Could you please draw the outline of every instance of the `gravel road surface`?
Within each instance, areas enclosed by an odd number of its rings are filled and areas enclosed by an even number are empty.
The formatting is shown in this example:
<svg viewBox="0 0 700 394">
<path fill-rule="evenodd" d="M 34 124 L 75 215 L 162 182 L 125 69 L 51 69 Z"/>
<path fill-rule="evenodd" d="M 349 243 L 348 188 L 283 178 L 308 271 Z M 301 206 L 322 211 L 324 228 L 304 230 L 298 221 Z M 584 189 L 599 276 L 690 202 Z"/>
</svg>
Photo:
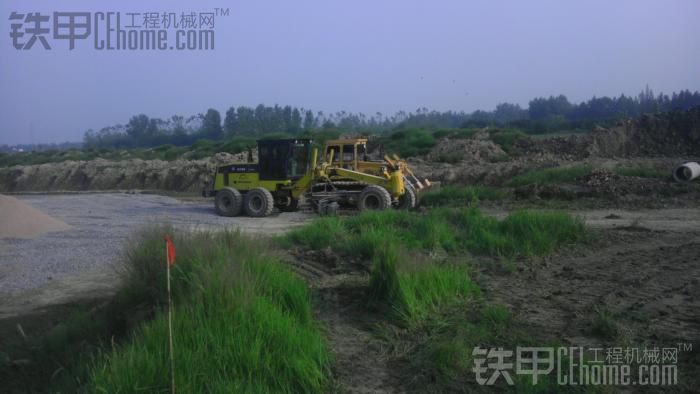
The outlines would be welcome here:
<svg viewBox="0 0 700 394">
<path fill-rule="evenodd" d="M 166 196 L 143 194 L 113 194 L 22 195 L 16 197 L 42 211 L 73 226 L 71 230 L 49 233 L 33 239 L 22 239 L 0 238 L 0 296 L 14 294 L 39 287 L 48 283 L 84 274 L 100 275 L 108 271 L 120 257 L 125 239 L 135 231 L 150 224 L 167 223 L 177 228 L 210 230 L 237 229 L 250 233 L 265 234 L 279 233 L 308 221 L 313 215 L 299 212 L 274 214 L 266 218 L 252 218 L 246 217 L 226 218 L 215 215 L 212 200 L 183 201 Z"/>
</svg>

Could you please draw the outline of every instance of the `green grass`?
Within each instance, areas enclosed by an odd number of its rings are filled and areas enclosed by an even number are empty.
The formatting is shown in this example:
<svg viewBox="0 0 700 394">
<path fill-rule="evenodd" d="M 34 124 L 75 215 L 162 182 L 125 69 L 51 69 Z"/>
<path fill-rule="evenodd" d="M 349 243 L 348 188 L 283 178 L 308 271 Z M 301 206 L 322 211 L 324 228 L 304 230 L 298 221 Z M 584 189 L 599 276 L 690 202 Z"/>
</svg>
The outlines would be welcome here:
<svg viewBox="0 0 700 394">
<path fill-rule="evenodd" d="M 386 307 L 397 322 L 407 325 L 414 325 L 425 319 L 431 314 L 439 311 L 446 306 L 470 298 L 479 293 L 478 286 L 472 282 L 464 265 L 440 265 L 430 262 L 425 262 L 418 264 L 408 256 L 399 257 L 397 245 L 386 242 L 377 252 L 373 262 L 368 293 L 369 302 L 371 306 Z"/>
<path fill-rule="evenodd" d="M 416 129 L 406 129 L 397 131 L 380 140 L 384 147 L 384 151 L 389 154 L 397 154 L 402 157 L 409 157 L 428 154 L 436 142 L 433 132 L 428 130 L 414 128 Z"/>
<path fill-rule="evenodd" d="M 578 165 L 576 166 L 559 167 L 534 170 L 530 171 L 524 174 L 513 177 L 505 184 L 508 186 L 515 187 L 533 184 L 548 184 L 572 182 L 577 178 L 588 174 L 594 169 L 590 166 L 586 165 Z"/>
<path fill-rule="evenodd" d="M 176 384 L 179 392 L 322 392 L 327 382 L 329 354 L 321 334 L 312 317 L 309 292 L 304 282 L 268 253 L 264 244 L 236 233 L 226 232 L 218 234 L 194 234 L 174 239 L 178 247 L 178 260 L 173 273 L 173 288 L 175 292 L 174 324 Z M 154 319 L 144 324 L 125 345 L 118 346 L 100 357 L 92 372 L 90 387 L 101 392 L 167 391 L 169 384 L 166 314 L 159 307 Z M 159 304 L 163 303 L 162 241 L 158 242 L 160 231 L 147 238 L 130 255 L 125 293 L 130 299 Z"/>
<path fill-rule="evenodd" d="M 377 212 L 369 212 L 346 218 L 332 217 L 318 218 L 309 225 L 292 231 L 281 238 L 281 244 L 288 246 L 298 245 L 315 249 L 330 248 L 339 252 L 364 258 L 373 258 L 376 250 L 381 248 L 384 242 L 391 242 L 409 250 L 464 252 L 478 253 L 496 256 L 527 256 L 550 253 L 559 245 L 582 240 L 587 237 L 587 231 L 583 222 L 564 213 L 549 212 L 517 211 L 500 221 L 492 217 L 484 215 L 476 208 L 436 209 L 424 214 L 393 210 Z"/>
<path fill-rule="evenodd" d="M 670 171 L 649 166 L 637 165 L 639 166 L 619 166 L 614 168 L 613 171 L 616 174 L 622 176 L 636 177 L 649 178 L 670 178 Z"/>
<path fill-rule="evenodd" d="M 498 201 L 511 197 L 512 194 L 510 190 L 483 186 L 446 186 L 435 190 L 430 190 L 424 193 L 421 197 L 421 204 L 428 207 L 447 206 L 461 206 L 470 205 L 482 201 Z"/>
</svg>

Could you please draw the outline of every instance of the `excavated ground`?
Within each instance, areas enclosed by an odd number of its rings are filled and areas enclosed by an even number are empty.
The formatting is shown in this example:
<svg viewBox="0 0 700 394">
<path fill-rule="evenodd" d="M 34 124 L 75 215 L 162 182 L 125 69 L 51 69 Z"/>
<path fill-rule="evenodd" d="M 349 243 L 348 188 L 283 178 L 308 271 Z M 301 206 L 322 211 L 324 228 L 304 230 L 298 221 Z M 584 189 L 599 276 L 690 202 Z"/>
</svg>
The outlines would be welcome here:
<svg viewBox="0 0 700 394">
<path fill-rule="evenodd" d="M 596 234 L 593 242 L 561 250 L 553 256 L 515 261 L 515 272 L 493 268 L 494 261 L 476 259 L 476 278 L 488 302 L 505 304 L 517 320 L 545 344 L 555 342 L 568 346 L 591 348 L 625 347 L 648 348 L 677 347 L 679 343 L 690 344 L 695 350 L 679 354 L 679 385 L 660 388 L 668 392 L 692 392 L 699 382 L 695 372 L 700 365 L 698 350 L 700 339 L 700 264 L 700 208 L 635 211 L 612 209 L 570 211 L 581 216 Z M 294 253 L 283 257 L 310 283 L 316 296 L 317 315 L 324 325 L 336 358 L 333 370 L 339 392 L 365 393 L 386 392 L 411 392 L 412 372 L 402 359 L 387 351 L 388 344 L 377 336 L 378 325 L 385 318 L 368 313 L 364 300 L 369 280 L 368 263 L 344 259 L 327 250 Z M 608 313 L 618 333 L 612 338 L 601 338 L 592 328 L 593 322 L 603 310 Z M 508 211 L 489 209 L 484 212 L 497 217 L 505 217 Z"/>
</svg>

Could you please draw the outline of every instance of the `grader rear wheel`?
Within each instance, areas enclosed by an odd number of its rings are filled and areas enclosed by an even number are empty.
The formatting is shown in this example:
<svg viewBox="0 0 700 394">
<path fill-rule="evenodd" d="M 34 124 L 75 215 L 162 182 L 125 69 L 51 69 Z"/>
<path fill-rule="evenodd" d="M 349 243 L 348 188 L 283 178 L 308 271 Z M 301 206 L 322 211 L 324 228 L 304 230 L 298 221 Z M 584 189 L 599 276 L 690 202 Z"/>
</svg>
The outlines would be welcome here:
<svg viewBox="0 0 700 394">
<path fill-rule="evenodd" d="M 239 215 L 242 209 L 243 199 L 241 193 L 234 188 L 226 187 L 216 193 L 215 204 L 215 211 L 221 216 L 231 217 Z"/>
</svg>

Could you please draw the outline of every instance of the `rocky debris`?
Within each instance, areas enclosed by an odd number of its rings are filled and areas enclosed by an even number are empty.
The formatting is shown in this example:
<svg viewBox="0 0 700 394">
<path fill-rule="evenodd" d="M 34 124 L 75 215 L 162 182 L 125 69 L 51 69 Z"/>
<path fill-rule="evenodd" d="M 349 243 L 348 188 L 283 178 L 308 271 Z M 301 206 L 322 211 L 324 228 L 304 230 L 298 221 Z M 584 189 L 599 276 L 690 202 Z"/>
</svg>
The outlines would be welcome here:
<svg viewBox="0 0 700 394">
<path fill-rule="evenodd" d="M 553 137 L 544 139 L 524 138 L 520 138 L 515 141 L 511 152 L 518 157 L 543 157 L 550 156 L 562 160 L 581 160 L 590 157 L 589 147 L 590 142 L 586 133 L 581 135 L 574 135 L 566 137 Z"/>
<path fill-rule="evenodd" d="M 581 177 L 578 182 L 583 185 L 589 187 L 599 187 L 607 184 L 611 182 L 619 182 L 620 177 L 615 174 L 604 169 L 596 169 L 590 173 Z"/>
<path fill-rule="evenodd" d="M 454 164 L 446 163 L 438 163 L 417 158 L 408 160 L 410 167 L 422 178 L 427 178 L 432 181 L 441 182 L 447 184 L 457 184 L 472 185 L 476 184 L 488 186 L 500 186 L 506 181 L 517 175 L 522 174 L 534 168 L 554 167 L 558 165 L 557 161 L 545 156 L 538 156 L 533 158 L 513 158 L 509 161 L 489 162 L 462 162 Z"/>
<path fill-rule="evenodd" d="M 479 133 L 468 139 L 456 139 L 444 138 L 440 140 L 427 156 L 428 160 L 439 162 L 455 162 L 459 161 L 474 162 L 493 161 L 506 156 L 506 152 L 497 144 L 490 140 L 487 133 Z"/>
<path fill-rule="evenodd" d="M 241 152 L 236 154 L 233 154 L 225 152 L 219 152 L 213 155 L 209 160 L 210 166 L 213 167 L 234 163 L 241 163 L 258 162 L 257 149 L 255 148 L 250 151 Z"/>
</svg>

